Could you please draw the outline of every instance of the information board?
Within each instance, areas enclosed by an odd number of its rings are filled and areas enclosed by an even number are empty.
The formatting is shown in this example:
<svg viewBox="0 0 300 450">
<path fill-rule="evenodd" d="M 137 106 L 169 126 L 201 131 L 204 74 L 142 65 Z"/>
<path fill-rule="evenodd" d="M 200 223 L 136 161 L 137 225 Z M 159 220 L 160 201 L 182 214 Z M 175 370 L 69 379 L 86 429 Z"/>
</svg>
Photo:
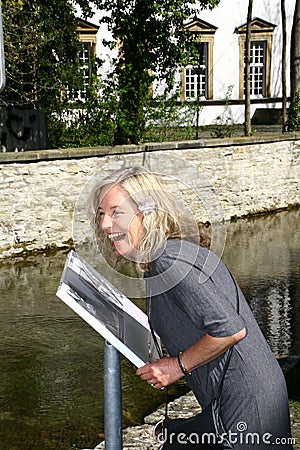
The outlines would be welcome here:
<svg viewBox="0 0 300 450">
<path fill-rule="evenodd" d="M 73 250 L 68 255 L 57 293 L 57 296 L 126 357 L 137 367 L 141 367 L 148 361 L 153 361 L 159 358 L 150 328 L 147 315 L 84 260 Z M 160 347 L 160 340 L 157 335 L 157 342 Z"/>
</svg>

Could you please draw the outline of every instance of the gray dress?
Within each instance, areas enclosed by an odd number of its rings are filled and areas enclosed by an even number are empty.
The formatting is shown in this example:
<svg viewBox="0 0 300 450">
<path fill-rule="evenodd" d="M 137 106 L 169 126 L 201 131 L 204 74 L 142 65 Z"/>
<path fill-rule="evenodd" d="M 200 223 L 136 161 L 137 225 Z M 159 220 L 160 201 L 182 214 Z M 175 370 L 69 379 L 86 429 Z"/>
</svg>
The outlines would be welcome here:
<svg viewBox="0 0 300 450">
<path fill-rule="evenodd" d="M 214 337 L 223 337 L 235 334 L 245 327 L 247 331 L 246 337 L 234 346 L 232 355 L 223 386 L 221 398 L 221 413 L 224 424 L 236 449 L 292 449 L 289 412 L 286 385 L 282 372 L 263 335 L 242 293 L 225 266 L 215 254 L 190 242 L 178 240 L 168 240 L 165 247 L 152 263 L 152 272 L 145 275 L 148 301 L 148 313 L 153 327 L 160 337 L 171 357 L 175 356 L 193 344 L 207 333 Z M 217 392 L 227 353 L 221 356 L 193 371 L 191 375 L 186 377 L 186 381 L 193 391 L 202 408 L 210 403 Z M 237 314 L 237 297 L 239 297 L 239 314 Z"/>
</svg>

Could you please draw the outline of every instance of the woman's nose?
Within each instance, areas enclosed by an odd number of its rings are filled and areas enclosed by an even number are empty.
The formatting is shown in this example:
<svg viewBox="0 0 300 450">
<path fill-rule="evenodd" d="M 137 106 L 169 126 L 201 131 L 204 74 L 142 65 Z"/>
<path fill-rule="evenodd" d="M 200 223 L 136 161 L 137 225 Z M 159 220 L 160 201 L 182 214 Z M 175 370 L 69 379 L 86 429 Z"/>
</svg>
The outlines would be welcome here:
<svg viewBox="0 0 300 450">
<path fill-rule="evenodd" d="M 106 230 L 111 229 L 112 225 L 112 219 L 109 215 L 105 214 L 103 214 L 101 220 L 101 228 L 104 232 Z"/>
</svg>

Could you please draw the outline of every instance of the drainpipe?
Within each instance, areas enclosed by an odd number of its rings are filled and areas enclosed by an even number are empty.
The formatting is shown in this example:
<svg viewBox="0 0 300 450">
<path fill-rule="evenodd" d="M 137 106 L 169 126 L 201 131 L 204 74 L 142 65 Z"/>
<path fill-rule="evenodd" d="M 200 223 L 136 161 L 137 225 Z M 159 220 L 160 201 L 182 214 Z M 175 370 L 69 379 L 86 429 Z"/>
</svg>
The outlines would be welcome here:
<svg viewBox="0 0 300 450">
<path fill-rule="evenodd" d="M 0 2 L 0 92 L 4 89 L 5 85 L 5 63 L 4 52 L 3 33 L 2 19 L 2 15 L 1 0 Z"/>
<path fill-rule="evenodd" d="M 104 422 L 105 444 L 105 450 L 122 450 L 122 406 L 121 383 L 120 354 L 116 348 L 106 341 L 104 349 Z"/>
</svg>

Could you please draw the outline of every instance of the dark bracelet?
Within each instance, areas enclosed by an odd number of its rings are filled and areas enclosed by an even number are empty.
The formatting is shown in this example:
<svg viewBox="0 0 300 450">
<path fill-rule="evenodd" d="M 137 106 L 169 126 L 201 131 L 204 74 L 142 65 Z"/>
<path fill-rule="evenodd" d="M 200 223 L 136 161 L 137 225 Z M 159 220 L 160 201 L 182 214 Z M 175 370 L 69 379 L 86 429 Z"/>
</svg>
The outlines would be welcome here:
<svg viewBox="0 0 300 450">
<path fill-rule="evenodd" d="M 181 359 L 182 352 L 179 352 L 177 356 L 178 363 L 180 368 L 182 372 L 185 376 L 191 375 L 191 372 L 188 372 L 185 367 Z"/>
</svg>

